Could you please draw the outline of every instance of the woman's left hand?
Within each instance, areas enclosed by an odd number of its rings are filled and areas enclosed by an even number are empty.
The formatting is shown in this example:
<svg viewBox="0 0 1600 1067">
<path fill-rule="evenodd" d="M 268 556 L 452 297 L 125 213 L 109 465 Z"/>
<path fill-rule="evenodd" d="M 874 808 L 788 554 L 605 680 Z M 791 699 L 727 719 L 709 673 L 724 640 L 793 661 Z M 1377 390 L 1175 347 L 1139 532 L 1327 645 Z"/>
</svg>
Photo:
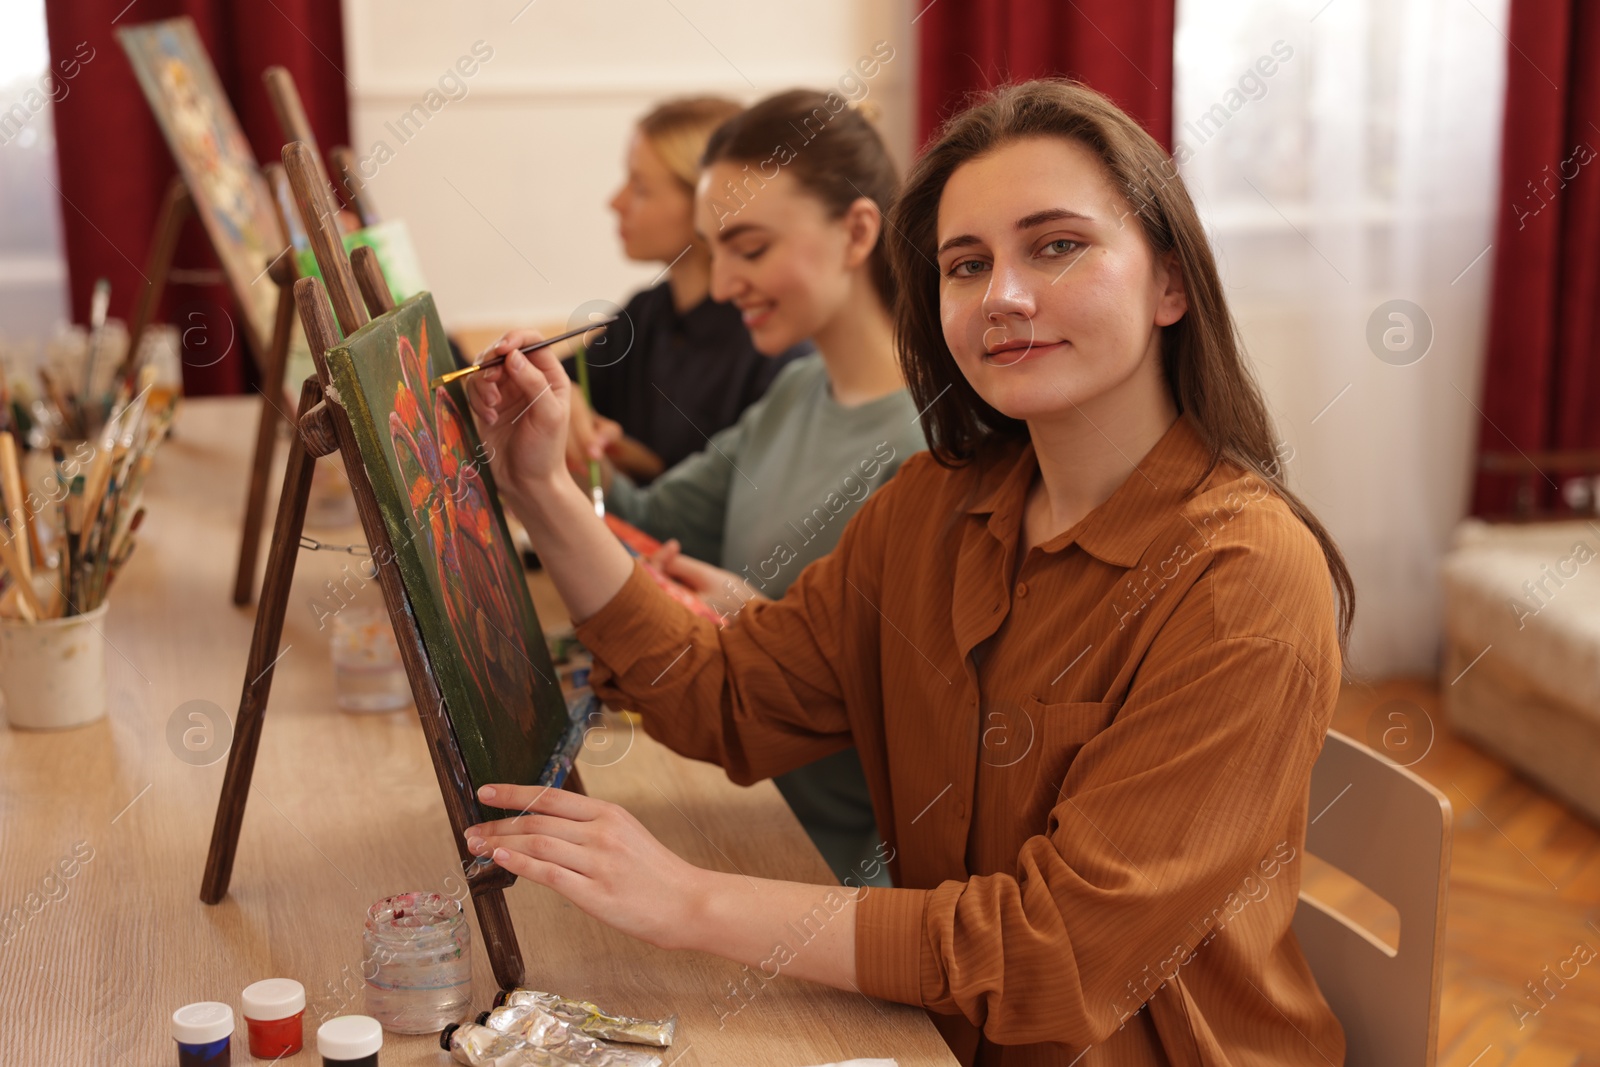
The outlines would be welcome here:
<svg viewBox="0 0 1600 1067">
<path fill-rule="evenodd" d="M 649 558 L 651 563 L 698 595 L 701 601 L 728 620 L 734 619 L 750 602 L 765 602 L 769 600 L 742 576 L 684 554 L 678 541 L 671 538 Z"/>
<path fill-rule="evenodd" d="M 482 786 L 478 795 L 483 802 L 525 814 L 469 827 L 466 833 L 469 852 L 492 860 L 517 876 L 555 890 L 590 915 L 634 937 L 663 948 L 685 947 L 685 938 L 703 906 L 709 872 L 693 866 L 662 845 L 630 813 L 618 805 L 561 789 L 503 784 Z"/>
</svg>

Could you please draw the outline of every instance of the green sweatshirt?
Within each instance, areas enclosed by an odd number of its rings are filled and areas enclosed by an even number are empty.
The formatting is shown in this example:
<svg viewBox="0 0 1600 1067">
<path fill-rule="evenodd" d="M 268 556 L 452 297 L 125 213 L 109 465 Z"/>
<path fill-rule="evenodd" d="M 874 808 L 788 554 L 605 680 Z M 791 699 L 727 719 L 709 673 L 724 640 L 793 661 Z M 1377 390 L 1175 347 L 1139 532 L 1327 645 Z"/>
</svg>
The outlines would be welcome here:
<svg viewBox="0 0 1600 1067">
<path fill-rule="evenodd" d="M 871 492 L 885 483 L 908 456 L 926 447 L 911 397 L 904 389 L 857 407 L 843 407 L 833 399 L 821 356 L 811 355 L 794 361 L 782 371 L 765 394 L 734 425 L 712 436 L 704 449 L 678 463 L 645 488 L 617 475 L 606 498 L 607 509 L 659 539 L 677 538 L 686 554 L 742 575 L 769 597 L 778 599 L 806 565 L 832 551 L 848 519 Z"/>
</svg>

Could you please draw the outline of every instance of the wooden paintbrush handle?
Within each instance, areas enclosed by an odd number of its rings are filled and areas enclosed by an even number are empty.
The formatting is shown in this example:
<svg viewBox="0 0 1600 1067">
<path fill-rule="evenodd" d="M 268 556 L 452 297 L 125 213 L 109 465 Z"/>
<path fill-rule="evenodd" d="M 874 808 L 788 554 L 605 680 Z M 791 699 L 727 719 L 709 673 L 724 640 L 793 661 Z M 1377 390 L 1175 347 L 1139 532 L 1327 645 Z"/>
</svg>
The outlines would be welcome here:
<svg viewBox="0 0 1600 1067">
<path fill-rule="evenodd" d="M 20 594 L 24 617 L 31 621 L 35 621 L 46 616 L 46 612 L 22 566 L 16 547 L 16 542 L 10 538 L 0 536 L 0 566 L 11 573 L 16 582 L 16 587 Z"/>
<path fill-rule="evenodd" d="M 29 512 L 18 460 L 18 454 L 14 437 L 10 432 L 0 433 L 0 492 L 3 496 L 5 509 L 11 529 L 15 535 L 20 527 L 25 530 L 33 563 L 44 566 L 44 554 Z M 24 577 L 31 577 L 28 553 L 20 553 L 20 560 L 25 569 Z"/>
</svg>

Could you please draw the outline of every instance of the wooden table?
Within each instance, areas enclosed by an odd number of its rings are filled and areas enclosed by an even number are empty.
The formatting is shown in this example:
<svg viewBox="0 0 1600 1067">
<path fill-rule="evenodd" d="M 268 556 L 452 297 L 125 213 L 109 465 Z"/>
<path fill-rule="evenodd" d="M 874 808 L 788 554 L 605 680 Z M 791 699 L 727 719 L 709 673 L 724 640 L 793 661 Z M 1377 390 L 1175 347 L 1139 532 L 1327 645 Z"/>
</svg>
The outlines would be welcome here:
<svg viewBox="0 0 1600 1067">
<path fill-rule="evenodd" d="M 290 1062 L 317 1063 L 312 1038 L 318 1020 L 363 1009 L 361 929 L 368 905 L 393 892 L 428 889 L 461 895 L 453 845 L 417 718 L 411 710 L 363 717 L 334 707 L 327 629 L 319 632 L 314 602 L 332 605 L 329 580 L 348 603 L 382 605 L 376 582 L 361 584 L 356 556 L 302 551 L 229 896 L 215 908 L 201 904 L 198 892 L 224 765 L 220 743 L 209 766 L 179 758 L 168 735 L 190 727 L 188 702 L 205 701 L 235 715 L 254 613 L 228 601 L 256 406 L 254 400 L 187 400 L 151 475 L 139 550 L 116 585 L 106 626 L 111 709 L 107 719 L 80 729 L 48 734 L 0 728 L 0 912 L 14 920 L 0 930 L 0 1000 L 7 1008 L 0 1063 L 161 1065 L 175 1061 L 169 1014 L 191 1000 L 222 1000 L 238 1007 L 241 988 L 264 977 L 293 977 L 307 989 L 307 1049 Z M 681 1024 L 667 1063 L 804 1065 L 860 1056 L 894 1056 L 902 1065 L 955 1063 L 922 1011 L 783 977 L 770 981 L 708 954 L 659 951 L 602 926 L 548 890 L 521 883 L 507 893 L 531 984 L 651 1018 L 677 1012 Z M 697 865 L 753 875 L 831 884 L 827 869 L 771 783 L 737 788 L 715 767 L 679 757 L 622 726 L 585 752 L 581 770 L 590 793 L 625 804 L 669 847 Z M 448 1063 L 435 1038 L 388 1035 L 381 1062 L 391 1065 Z M 474 1012 L 487 1008 L 495 989 L 480 939 L 474 937 Z M 561 622 L 559 604 L 536 579 L 536 598 L 546 626 Z M 309 531 L 324 542 L 359 543 L 360 528 Z M 234 1062 L 251 1063 L 240 1032 Z M 209 756 L 202 731 L 190 744 Z"/>
</svg>

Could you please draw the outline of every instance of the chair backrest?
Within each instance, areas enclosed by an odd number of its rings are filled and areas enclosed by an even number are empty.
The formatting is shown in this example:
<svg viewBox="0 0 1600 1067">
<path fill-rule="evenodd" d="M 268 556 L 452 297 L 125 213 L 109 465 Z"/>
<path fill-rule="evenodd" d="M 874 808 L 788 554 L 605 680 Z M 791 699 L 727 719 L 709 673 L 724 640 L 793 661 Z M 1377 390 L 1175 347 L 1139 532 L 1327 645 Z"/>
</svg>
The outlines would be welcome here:
<svg viewBox="0 0 1600 1067">
<path fill-rule="evenodd" d="M 1452 812 L 1448 798 L 1420 777 L 1348 737 L 1330 730 L 1311 779 L 1306 850 L 1355 880 L 1394 906 L 1401 922 L 1397 950 L 1337 910 L 1302 891 L 1292 927 L 1323 994 L 1345 1030 L 1350 1067 L 1383 1064 L 1399 1067 L 1431 1067 L 1435 1063 Z"/>
</svg>

